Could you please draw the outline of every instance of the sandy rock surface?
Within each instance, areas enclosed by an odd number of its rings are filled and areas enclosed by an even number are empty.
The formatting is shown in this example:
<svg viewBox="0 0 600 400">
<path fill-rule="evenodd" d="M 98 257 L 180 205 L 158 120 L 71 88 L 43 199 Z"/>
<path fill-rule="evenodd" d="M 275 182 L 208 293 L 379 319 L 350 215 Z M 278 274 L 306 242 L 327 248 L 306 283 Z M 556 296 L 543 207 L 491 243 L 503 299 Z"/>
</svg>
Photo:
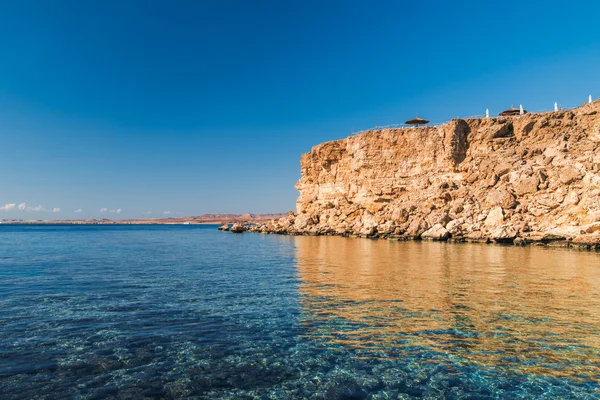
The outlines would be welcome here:
<svg viewBox="0 0 600 400">
<path fill-rule="evenodd" d="M 457 119 L 439 127 L 373 130 L 343 139 L 318 145 L 301 157 L 301 178 L 295 187 L 301 192 L 297 202 L 297 213 L 250 229 L 266 233 L 351 235 L 403 239 L 427 238 L 436 240 L 471 241 L 489 241 L 525 243 L 562 241 L 597 247 L 600 233 L 600 100 L 573 110 L 486 119 Z"/>
</svg>

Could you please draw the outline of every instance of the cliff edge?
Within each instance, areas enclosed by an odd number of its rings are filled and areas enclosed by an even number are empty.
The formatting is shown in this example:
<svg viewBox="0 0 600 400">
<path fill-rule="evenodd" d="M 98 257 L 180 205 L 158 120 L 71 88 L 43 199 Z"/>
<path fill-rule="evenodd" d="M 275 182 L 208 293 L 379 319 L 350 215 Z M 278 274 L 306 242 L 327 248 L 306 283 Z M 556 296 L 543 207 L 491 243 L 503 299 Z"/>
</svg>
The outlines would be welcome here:
<svg viewBox="0 0 600 400">
<path fill-rule="evenodd" d="M 484 119 L 457 119 L 438 127 L 372 130 L 340 140 L 319 144 L 301 158 L 301 178 L 296 186 L 300 193 L 297 203 L 297 214 L 255 227 L 255 231 L 295 234 L 331 234 L 408 239 L 420 238 L 438 240 L 512 242 L 516 243 L 561 241 L 596 246 L 600 241 L 600 100 L 573 110 Z"/>
</svg>

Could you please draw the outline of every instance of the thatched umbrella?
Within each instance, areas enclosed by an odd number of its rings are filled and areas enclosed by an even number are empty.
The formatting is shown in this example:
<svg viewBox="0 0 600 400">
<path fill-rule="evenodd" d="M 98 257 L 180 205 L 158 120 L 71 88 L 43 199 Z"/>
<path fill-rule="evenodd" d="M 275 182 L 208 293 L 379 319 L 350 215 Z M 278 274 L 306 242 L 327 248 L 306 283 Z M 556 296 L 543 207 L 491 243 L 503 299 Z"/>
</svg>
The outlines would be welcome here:
<svg viewBox="0 0 600 400">
<path fill-rule="evenodd" d="M 420 118 L 417 116 L 416 118 L 406 121 L 405 124 L 410 125 L 414 125 L 418 126 L 419 125 L 423 125 L 428 123 L 431 121 Z"/>
<path fill-rule="evenodd" d="M 512 107 L 508 109 L 503 111 L 498 115 L 502 116 L 513 116 L 520 115 L 521 113 L 521 109 L 519 108 Z M 523 109 L 523 113 L 527 113 L 527 111 Z"/>
</svg>

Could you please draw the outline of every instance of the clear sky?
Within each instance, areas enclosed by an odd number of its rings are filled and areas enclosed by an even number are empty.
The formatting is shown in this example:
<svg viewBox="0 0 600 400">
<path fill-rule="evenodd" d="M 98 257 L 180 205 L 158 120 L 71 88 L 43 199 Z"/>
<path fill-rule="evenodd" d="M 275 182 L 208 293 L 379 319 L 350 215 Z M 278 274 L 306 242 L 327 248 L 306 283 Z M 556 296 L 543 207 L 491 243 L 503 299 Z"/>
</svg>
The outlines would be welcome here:
<svg viewBox="0 0 600 400">
<path fill-rule="evenodd" d="M 120 218 L 211 213 L 278 212 L 295 209 L 300 154 L 321 142 L 348 136 L 352 131 L 401 122 L 418 114 L 435 122 L 500 110 L 522 103 L 527 110 L 551 109 L 555 101 L 567 107 L 582 104 L 589 94 L 600 98 L 600 1 L 590 1 L 362 1 L 120 1 L 0 0 L 0 209 L 0 218 Z"/>
</svg>

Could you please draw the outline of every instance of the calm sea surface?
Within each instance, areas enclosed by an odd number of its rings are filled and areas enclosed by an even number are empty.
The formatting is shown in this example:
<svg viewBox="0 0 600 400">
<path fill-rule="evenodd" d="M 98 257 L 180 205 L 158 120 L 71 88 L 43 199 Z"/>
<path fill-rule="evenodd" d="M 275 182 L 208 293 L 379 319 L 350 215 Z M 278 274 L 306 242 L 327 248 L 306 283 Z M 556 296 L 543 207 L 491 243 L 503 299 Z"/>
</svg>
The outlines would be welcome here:
<svg viewBox="0 0 600 400">
<path fill-rule="evenodd" d="M 218 232 L 214 226 L 0 226 L 0 399 L 202 398 L 314 399 L 511 398 L 584 399 L 600 398 L 600 253 L 530 247 L 526 248 L 417 242 L 404 243 L 330 237 L 296 237 Z"/>
</svg>

